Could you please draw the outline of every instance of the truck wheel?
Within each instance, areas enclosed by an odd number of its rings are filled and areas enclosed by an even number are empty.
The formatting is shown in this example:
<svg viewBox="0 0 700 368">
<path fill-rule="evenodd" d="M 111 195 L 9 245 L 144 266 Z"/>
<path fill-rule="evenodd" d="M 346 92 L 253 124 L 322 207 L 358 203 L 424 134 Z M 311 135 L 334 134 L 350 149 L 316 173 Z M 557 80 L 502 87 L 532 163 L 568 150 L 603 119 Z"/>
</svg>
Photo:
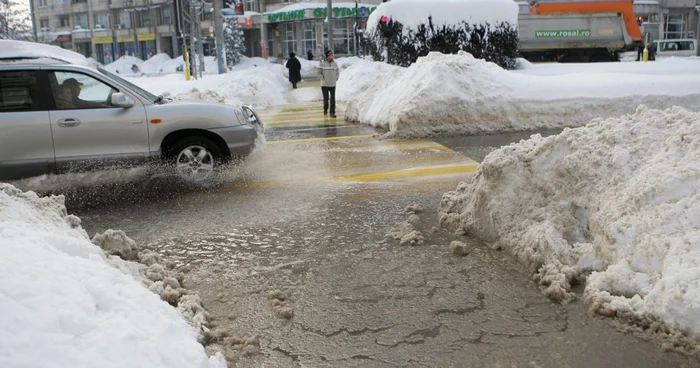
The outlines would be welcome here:
<svg viewBox="0 0 700 368">
<path fill-rule="evenodd" d="M 200 182 L 206 180 L 222 163 L 222 155 L 218 147 L 210 140 L 204 137 L 195 136 L 182 139 L 174 144 L 171 150 L 171 154 L 172 160 L 175 166 L 175 170 L 178 176 L 190 182 Z"/>
</svg>

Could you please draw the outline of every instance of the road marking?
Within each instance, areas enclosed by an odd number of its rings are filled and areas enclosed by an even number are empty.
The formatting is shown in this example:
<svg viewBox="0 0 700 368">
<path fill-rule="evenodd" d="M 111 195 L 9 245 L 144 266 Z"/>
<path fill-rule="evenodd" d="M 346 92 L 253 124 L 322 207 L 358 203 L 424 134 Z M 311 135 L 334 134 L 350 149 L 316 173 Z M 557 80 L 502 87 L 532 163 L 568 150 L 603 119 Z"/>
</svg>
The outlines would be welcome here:
<svg viewBox="0 0 700 368">
<path fill-rule="evenodd" d="M 270 127 L 293 126 L 300 126 L 317 125 L 323 123 L 333 125 L 357 125 L 359 124 L 346 122 L 342 119 L 322 118 L 315 118 L 313 119 L 301 119 L 293 121 L 279 121 L 264 123 L 264 127 Z"/>
<path fill-rule="evenodd" d="M 267 141 L 267 144 L 292 144 L 309 142 L 324 141 L 350 140 L 353 139 L 361 139 L 372 138 L 374 135 L 356 135 L 352 136 L 345 136 L 329 137 L 307 138 L 301 139 L 285 140 Z"/>
<path fill-rule="evenodd" d="M 439 167 L 415 168 L 385 172 L 334 177 L 334 180 L 339 181 L 347 181 L 366 182 L 387 180 L 405 178 L 413 178 L 430 176 L 451 175 L 465 173 L 475 173 L 479 165 L 477 162 L 464 165 L 445 166 Z"/>
</svg>

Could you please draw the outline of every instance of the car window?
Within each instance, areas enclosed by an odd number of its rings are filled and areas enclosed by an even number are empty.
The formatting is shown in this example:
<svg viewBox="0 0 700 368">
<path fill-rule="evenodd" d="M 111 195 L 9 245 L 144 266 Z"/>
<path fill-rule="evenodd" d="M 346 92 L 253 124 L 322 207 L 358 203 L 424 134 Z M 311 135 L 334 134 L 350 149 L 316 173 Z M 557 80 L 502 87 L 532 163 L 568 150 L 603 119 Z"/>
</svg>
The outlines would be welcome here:
<svg viewBox="0 0 700 368">
<path fill-rule="evenodd" d="M 0 73 L 0 112 L 43 111 L 35 71 L 4 71 Z"/>
<path fill-rule="evenodd" d="M 683 42 L 679 42 L 681 47 L 679 48 L 682 50 L 693 50 L 695 49 L 694 44 L 692 41 L 681 41 Z"/>
<path fill-rule="evenodd" d="M 99 80 L 85 74 L 70 72 L 57 72 L 53 72 L 52 84 L 53 96 L 56 103 L 56 108 L 60 110 L 73 109 L 108 108 L 112 108 L 111 98 L 112 94 L 118 92 L 117 90 Z"/>
</svg>

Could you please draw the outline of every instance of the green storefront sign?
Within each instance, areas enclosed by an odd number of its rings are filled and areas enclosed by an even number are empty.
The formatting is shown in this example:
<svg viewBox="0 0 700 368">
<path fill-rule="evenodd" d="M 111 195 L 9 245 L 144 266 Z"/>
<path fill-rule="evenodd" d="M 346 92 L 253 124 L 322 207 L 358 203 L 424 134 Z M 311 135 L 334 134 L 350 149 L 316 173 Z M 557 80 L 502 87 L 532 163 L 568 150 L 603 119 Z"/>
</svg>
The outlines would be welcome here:
<svg viewBox="0 0 700 368">
<path fill-rule="evenodd" d="M 541 30 L 535 31 L 535 38 L 560 38 L 583 37 L 591 37 L 591 30 L 589 29 L 587 30 Z"/>
<path fill-rule="evenodd" d="M 318 8 L 314 9 L 310 9 L 273 13 L 267 14 L 267 23 L 294 21 L 308 19 L 321 19 L 327 17 L 327 8 Z M 356 17 L 356 8 L 333 8 L 333 14 L 334 18 Z M 362 16 L 362 9 L 366 8 L 365 13 L 368 17 L 377 7 L 363 7 L 365 6 L 357 8 L 357 17 Z"/>
</svg>

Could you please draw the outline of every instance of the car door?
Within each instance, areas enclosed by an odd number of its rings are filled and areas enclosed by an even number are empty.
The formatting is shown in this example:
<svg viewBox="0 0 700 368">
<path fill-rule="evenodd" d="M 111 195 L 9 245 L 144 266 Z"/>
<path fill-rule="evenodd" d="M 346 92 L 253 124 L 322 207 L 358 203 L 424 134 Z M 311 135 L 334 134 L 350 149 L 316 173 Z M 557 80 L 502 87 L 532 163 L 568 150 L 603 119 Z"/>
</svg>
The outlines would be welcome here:
<svg viewBox="0 0 700 368">
<path fill-rule="evenodd" d="M 111 104 L 111 94 L 121 91 L 102 80 L 86 73 L 71 71 L 50 71 L 48 76 L 51 87 L 52 107 L 50 115 L 57 169 L 60 172 L 89 170 L 109 167 L 140 164 L 149 158 L 149 142 L 145 108 L 139 99 L 134 98 L 135 106 L 127 108 L 116 107 Z"/>
<path fill-rule="evenodd" d="M 38 87 L 39 70 L 2 70 L 0 74 L 0 180 L 11 180 L 41 175 L 49 173 L 54 163 L 54 150 L 48 109 L 44 93 Z"/>
</svg>

